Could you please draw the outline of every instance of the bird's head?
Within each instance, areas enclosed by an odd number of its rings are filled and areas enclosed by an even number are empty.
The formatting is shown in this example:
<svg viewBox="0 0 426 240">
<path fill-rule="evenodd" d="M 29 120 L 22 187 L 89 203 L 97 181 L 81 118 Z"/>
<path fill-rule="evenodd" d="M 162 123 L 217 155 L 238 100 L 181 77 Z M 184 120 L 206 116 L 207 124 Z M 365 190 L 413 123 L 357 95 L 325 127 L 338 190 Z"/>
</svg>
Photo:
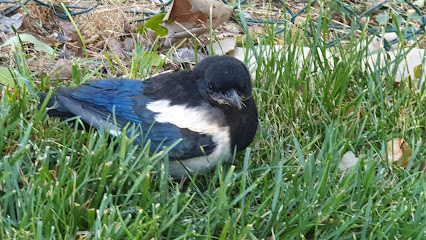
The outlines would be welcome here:
<svg viewBox="0 0 426 240">
<path fill-rule="evenodd" d="M 215 56 L 213 57 L 209 57 L 200 62 L 195 68 L 194 71 L 199 77 L 197 84 L 201 95 L 213 104 L 222 108 L 227 108 L 242 109 L 244 106 L 244 101 L 252 97 L 252 93 L 251 78 L 248 70 L 244 63 L 233 57 L 229 56 Z"/>
</svg>

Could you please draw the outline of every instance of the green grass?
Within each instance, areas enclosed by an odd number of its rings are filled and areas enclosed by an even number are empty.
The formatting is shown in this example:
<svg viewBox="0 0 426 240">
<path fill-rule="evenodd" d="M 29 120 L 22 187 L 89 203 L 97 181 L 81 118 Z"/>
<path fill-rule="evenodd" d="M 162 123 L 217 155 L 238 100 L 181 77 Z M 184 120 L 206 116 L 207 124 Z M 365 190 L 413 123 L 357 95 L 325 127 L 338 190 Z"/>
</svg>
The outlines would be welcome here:
<svg viewBox="0 0 426 240">
<path fill-rule="evenodd" d="M 245 151 L 237 155 L 233 164 L 227 164 L 204 176 L 196 176 L 185 187 L 167 177 L 167 154 L 150 154 L 148 145 L 136 149 L 125 136 L 108 141 L 107 134 L 91 130 L 87 133 L 69 126 L 60 120 L 44 117 L 45 110 L 37 111 L 38 97 L 20 88 L 20 99 L 13 93 L 2 93 L 0 111 L 0 149 L 2 153 L 0 163 L 0 239 L 68 239 L 72 238 L 153 239 L 387 239 L 424 239 L 426 235 L 426 176 L 419 168 L 426 157 L 425 137 L 426 117 L 425 88 L 417 89 L 411 80 L 405 80 L 398 89 L 393 87 L 393 75 L 389 67 L 367 66 L 364 70 L 362 60 L 366 49 L 356 50 L 357 39 L 333 50 L 340 58 L 334 58 L 333 67 L 320 61 L 323 51 L 316 51 L 316 47 L 324 48 L 320 40 L 321 28 L 313 29 L 314 37 L 307 37 L 303 31 L 291 34 L 291 29 L 285 32 L 285 47 L 258 60 L 261 65 L 255 73 L 254 95 L 259 111 L 260 126 L 254 143 Z M 388 164 L 386 157 L 386 142 L 396 137 L 403 137 L 413 150 L 408 166 L 404 168 Z M 361 160 L 346 175 L 337 168 L 343 154 L 350 150 Z M 299 65 L 294 62 L 298 54 L 288 46 L 297 43 L 312 48 L 311 56 Z M 16 56 L 20 55 L 19 71 L 28 81 L 36 82 L 23 63 L 24 55 L 18 50 Z M 43 89 L 49 84 L 54 87 L 58 84 L 47 77 L 41 80 Z M 260 43 L 267 45 L 274 41 L 265 35 Z M 82 74 L 95 75 L 74 69 L 79 82 Z M 131 69 L 140 69 L 135 59 Z"/>
</svg>

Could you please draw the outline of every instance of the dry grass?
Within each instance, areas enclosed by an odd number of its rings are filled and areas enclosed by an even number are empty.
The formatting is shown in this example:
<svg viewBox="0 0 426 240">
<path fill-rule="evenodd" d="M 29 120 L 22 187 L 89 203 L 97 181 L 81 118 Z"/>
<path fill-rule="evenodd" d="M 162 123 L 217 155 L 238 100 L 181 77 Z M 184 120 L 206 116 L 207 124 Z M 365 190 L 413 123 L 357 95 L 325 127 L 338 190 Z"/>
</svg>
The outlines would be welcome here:
<svg viewBox="0 0 426 240">
<path fill-rule="evenodd" d="M 30 33 L 53 48 L 58 47 L 58 53 L 53 59 L 45 54 L 33 50 L 31 45 L 25 45 L 25 51 L 32 56 L 27 62 L 29 69 L 34 73 L 52 75 L 57 78 L 65 80 L 71 77 L 71 65 L 77 65 L 82 68 L 90 69 L 97 68 L 89 61 L 108 63 L 105 53 L 116 58 L 112 63 L 118 70 L 117 76 L 125 73 L 118 68 L 118 64 L 128 69 L 135 45 L 150 48 L 155 40 L 155 35 L 152 31 L 142 37 L 137 31 L 144 23 L 134 21 L 145 17 L 134 12 L 160 12 L 160 4 L 149 0 L 138 1 L 134 0 L 122 2 L 114 0 L 104 0 L 102 1 L 86 1 L 64 2 L 68 4 L 83 7 L 91 7 L 98 4 L 96 8 L 84 14 L 72 16 L 82 36 L 80 36 L 70 21 L 61 19 L 54 15 L 52 9 L 38 5 L 32 1 L 17 12 L 26 16 L 18 33 Z M 265 1 L 250 1 L 245 3 L 242 8 L 248 18 L 262 20 L 283 21 L 283 14 L 289 15 L 280 3 Z M 330 24 L 347 27 L 353 23 L 354 18 L 341 11 L 336 11 L 330 20 Z M 231 20 L 214 31 L 218 34 L 229 33 L 236 35 L 244 33 L 242 27 Z M 16 67 L 12 55 L 13 48 L 2 48 L 0 56 L 0 63 L 7 66 Z M 350 1 L 352 9 L 359 14 L 378 3 L 356 1 L 355 5 Z M 296 13 L 305 8 L 305 1 L 285 1 L 289 9 Z M 400 10 L 403 14 L 413 12 L 409 4 L 391 3 L 384 8 L 392 8 Z M 317 2 L 310 9 L 310 17 L 316 21 L 319 17 L 319 13 L 322 6 Z M 253 27 L 257 35 L 265 34 L 265 29 L 262 23 L 254 23 L 248 22 L 248 26 Z M 332 38 L 344 36 L 349 30 L 342 30 L 330 29 L 329 42 Z M 306 13 L 302 13 L 295 21 L 295 27 L 302 27 L 306 22 Z M 361 22 L 367 22 L 373 27 L 378 27 L 374 17 L 360 19 Z M 208 45 L 210 40 L 207 35 L 197 36 L 202 44 Z M 188 39 L 181 47 L 194 47 L 193 39 Z M 4 11 L 12 5 L 9 4 L 0 4 L 0 10 Z M 51 4 L 61 4 L 60 0 L 49 0 L 43 2 Z M 157 52 L 162 53 L 167 52 L 169 48 L 162 48 L 160 43 Z M 411 20 L 412 25 L 419 28 L 419 20 Z M 420 47 L 425 47 L 426 39 L 419 39 Z M 66 41 L 59 41 L 57 35 L 66 36 Z M 109 68 L 104 68 L 101 72 L 111 75 Z M 3 41 L 14 34 L 0 36 Z M 372 12 L 372 16 L 379 14 L 379 10 Z M 278 35 L 276 43 L 283 42 Z M 82 63 L 80 59 L 89 60 Z M 166 11 L 172 6 L 166 6 Z M 229 1 L 232 5 L 236 1 Z M 83 46 L 87 49 L 87 56 Z M 238 9 L 234 12 L 238 15 Z"/>
</svg>

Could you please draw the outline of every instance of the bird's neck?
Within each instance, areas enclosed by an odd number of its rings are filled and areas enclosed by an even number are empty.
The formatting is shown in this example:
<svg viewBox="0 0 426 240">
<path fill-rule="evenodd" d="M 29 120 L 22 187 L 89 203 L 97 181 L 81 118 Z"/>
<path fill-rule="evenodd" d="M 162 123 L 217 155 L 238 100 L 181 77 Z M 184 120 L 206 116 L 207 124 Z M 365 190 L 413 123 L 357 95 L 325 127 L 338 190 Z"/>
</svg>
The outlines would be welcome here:
<svg viewBox="0 0 426 240">
<path fill-rule="evenodd" d="M 237 145 L 237 151 L 240 151 L 246 148 L 251 143 L 254 138 L 257 128 L 258 123 L 257 118 L 257 110 L 254 104 L 253 98 L 247 101 L 246 106 L 247 109 L 243 109 L 243 111 L 239 111 L 234 108 L 223 109 L 225 114 L 226 121 L 230 127 L 231 145 L 232 149 Z"/>
</svg>

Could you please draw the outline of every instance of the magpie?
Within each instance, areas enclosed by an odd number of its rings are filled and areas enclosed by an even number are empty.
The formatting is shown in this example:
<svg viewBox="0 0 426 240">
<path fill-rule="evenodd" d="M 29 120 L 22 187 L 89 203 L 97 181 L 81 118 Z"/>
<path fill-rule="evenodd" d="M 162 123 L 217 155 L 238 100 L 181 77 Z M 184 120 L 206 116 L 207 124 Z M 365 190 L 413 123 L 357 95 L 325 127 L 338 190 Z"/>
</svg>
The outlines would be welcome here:
<svg viewBox="0 0 426 240">
<path fill-rule="evenodd" d="M 105 79 L 90 81 L 76 87 L 61 87 L 57 89 L 47 103 L 48 115 L 66 119 L 77 116 L 87 125 L 110 132 L 111 135 L 116 137 L 121 134 L 122 129 L 130 124 L 138 127 L 136 144 L 142 144 L 147 139 L 151 140 L 150 149 L 154 151 L 164 146 L 170 146 L 180 141 L 169 153 L 169 174 L 176 179 L 197 173 L 201 174 L 215 167 L 221 160 L 225 162 L 232 159 L 234 149 L 240 152 L 252 143 L 257 129 L 258 119 L 257 109 L 252 94 L 252 87 L 250 74 L 245 64 L 231 56 L 212 56 L 203 60 L 192 70 L 183 70 L 172 73 L 161 74 L 143 81 L 127 79 Z M 47 94 L 40 94 L 42 104 Z"/>
</svg>

